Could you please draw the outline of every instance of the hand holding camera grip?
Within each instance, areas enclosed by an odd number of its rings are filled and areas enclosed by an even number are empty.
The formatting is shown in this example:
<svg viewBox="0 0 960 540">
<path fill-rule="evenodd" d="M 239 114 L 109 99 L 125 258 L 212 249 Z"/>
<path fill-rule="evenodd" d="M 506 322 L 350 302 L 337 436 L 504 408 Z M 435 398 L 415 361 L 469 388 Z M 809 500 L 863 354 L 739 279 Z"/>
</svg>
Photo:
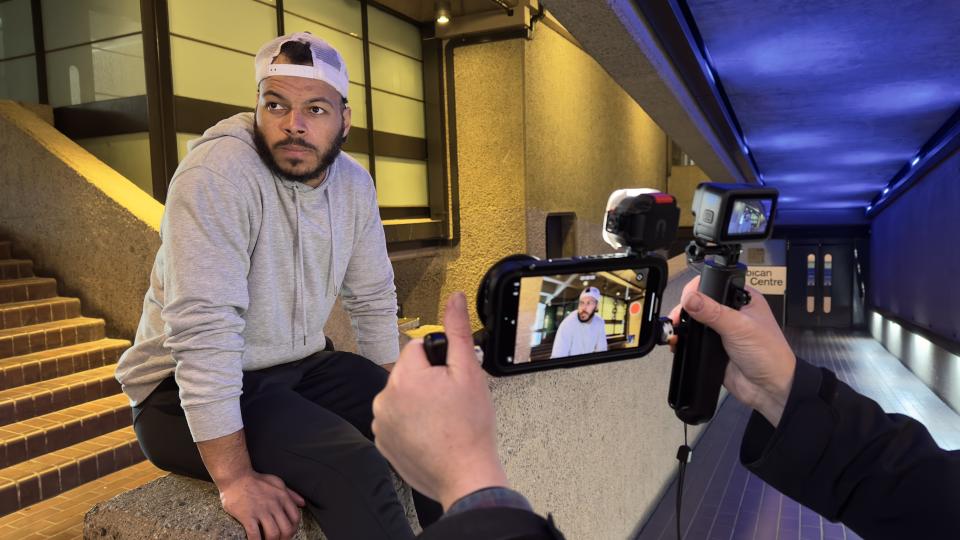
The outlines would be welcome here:
<svg viewBox="0 0 960 540">
<path fill-rule="evenodd" d="M 446 365 L 447 346 L 447 339 L 444 333 L 440 332 L 435 332 L 426 335 L 423 339 L 423 347 L 429 362 L 433 366 L 442 366 Z"/>
<path fill-rule="evenodd" d="M 703 324 L 691 318 L 685 310 L 681 312 L 680 329 L 672 370 L 668 401 L 678 417 L 687 424 L 696 425 L 710 420 L 714 414 L 729 357 L 723 346 L 721 336 Z M 722 267 L 707 263 L 703 269 L 699 290 L 703 294 L 723 304 L 739 309 L 743 295 L 746 267 L 741 264 L 730 267 Z"/>
</svg>

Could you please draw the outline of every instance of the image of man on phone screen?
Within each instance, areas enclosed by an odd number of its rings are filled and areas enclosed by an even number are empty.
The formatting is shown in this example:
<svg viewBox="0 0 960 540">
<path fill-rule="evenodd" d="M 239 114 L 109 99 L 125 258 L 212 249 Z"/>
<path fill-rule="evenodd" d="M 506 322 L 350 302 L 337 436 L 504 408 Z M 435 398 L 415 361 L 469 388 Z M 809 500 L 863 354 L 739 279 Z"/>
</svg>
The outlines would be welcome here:
<svg viewBox="0 0 960 540">
<path fill-rule="evenodd" d="M 601 297 L 599 289 L 595 287 L 588 287 L 580 294 L 578 309 L 566 316 L 558 328 L 552 351 L 551 358 L 555 358 L 606 351 L 607 343 L 604 320 L 597 314 Z"/>
</svg>

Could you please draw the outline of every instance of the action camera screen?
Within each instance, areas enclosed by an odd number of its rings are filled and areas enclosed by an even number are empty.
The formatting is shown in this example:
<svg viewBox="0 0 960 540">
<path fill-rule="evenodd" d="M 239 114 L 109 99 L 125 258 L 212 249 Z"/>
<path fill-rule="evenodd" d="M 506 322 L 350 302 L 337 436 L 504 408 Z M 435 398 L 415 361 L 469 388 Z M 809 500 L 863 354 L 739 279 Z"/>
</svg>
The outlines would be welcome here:
<svg viewBox="0 0 960 540">
<path fill-rule="evenodd" d="M 646 293 L 647 270 L 616 270 L 587 273 L 521 277 L 516 325 L 516 343 L 512 363 L 537 362 L 639 346 Z"/>
<path fill-rule="evenodd" d="M 727 231 L 728 237 L 764 235 L 770 222 L 770 213 L 773 203 L 772 199 L 738 199 L 734 200 Z"/>
</svg>

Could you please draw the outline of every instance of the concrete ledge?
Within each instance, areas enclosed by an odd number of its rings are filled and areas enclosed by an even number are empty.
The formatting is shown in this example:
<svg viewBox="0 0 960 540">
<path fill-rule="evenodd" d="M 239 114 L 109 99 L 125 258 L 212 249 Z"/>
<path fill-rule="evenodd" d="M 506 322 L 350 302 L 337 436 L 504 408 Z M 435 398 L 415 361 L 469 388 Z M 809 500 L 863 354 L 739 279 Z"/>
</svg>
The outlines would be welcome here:
<svg viewBox="0 0 960 540">
<path fill-rule="evenodd" d="M 245 539 L 246 535 L 242 526 L 222 509 L 217 490 L 212 483 L 171 474 L 95 505 L 84 517 L 83 539 L 108 538 L 118 540 L 164 539 L 197 540 L 214 538 L 221 539 Z M 410 487 L 394 476 L 395 487 L 406 510 L 408 520 L 416 533 L 420 531 L 412 501 L 412 495 Z M 326 539 L 315 519 L 308 512 L 304 512 L 300 527 L 293 539 Z"/>
</svg>

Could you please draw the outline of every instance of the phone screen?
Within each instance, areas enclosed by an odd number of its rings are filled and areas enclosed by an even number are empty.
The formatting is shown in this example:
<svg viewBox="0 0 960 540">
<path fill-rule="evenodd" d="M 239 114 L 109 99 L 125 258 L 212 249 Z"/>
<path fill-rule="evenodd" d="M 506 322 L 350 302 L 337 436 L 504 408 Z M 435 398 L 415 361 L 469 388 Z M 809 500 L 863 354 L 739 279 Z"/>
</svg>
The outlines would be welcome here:
<svg viewBox="0 0 960 540">
<path fill-rule="evenodd" d="M 648 270 L 621 269 L 591 272 L 521 277 L 516 319 L 516 338 L 512 364 L 548 363 L 552 360 L 633 348 L 640 346 L 644 325 Z"/>
</svg>

